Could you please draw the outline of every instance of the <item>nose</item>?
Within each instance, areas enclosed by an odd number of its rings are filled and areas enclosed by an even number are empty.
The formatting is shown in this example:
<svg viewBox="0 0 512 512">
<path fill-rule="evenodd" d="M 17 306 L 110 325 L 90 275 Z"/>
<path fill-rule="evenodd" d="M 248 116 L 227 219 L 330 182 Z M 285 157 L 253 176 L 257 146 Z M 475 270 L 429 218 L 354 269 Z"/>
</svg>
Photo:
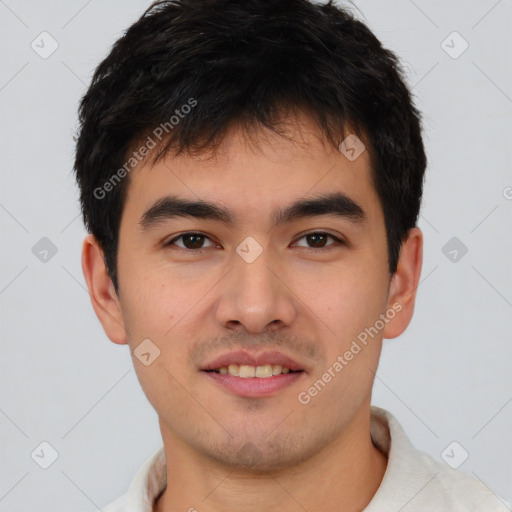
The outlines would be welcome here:
<svg viewBox="0 0 512 512">
<path fill-rule="evenodd" d="M 220 283 L 220 296 L 216 311 L 217 321 L 222 327 L 233 330 L 244 328 L 250 333 L 256 334 L 289 326 L 294 322 L 297 309 L 294 295 L 289 283 L 286 282 L 286 274 L 279 262 L 271 258 L 271 251 L 266 249 L 254 261 L 249 262 L 234 254 L 234 264 L 232 269 Z"/>
</svg>

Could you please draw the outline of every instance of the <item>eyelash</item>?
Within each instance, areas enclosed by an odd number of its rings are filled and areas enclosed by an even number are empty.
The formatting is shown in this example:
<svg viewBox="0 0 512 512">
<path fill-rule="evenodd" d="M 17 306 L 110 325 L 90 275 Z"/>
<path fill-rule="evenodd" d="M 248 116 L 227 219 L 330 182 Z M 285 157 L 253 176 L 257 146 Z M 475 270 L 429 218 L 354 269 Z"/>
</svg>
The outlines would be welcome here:
<svg viewBox="0 0 512 512">
<path fill-rule="evenodd" d="M 320 248 L 304 248 L 314 252 L 323 252 L 329 249 L 329 247 L 343 245 L 347 244 L 341 239 L 327 232 L 318 231 L 314 231 L 305 234 L 300 237 L 297 241 L 309 236 L 314 235 L 324 235 L 333 239 L 336 243 Z M 184 237 L 189 236 L 198 236 L 207 239 L 210 237 L 199 232 L 186 232 L 172 239 L 164 244 L 164 247 L 169 247 L 173 245 L 178 240 Z M 174 246 L 179 250 L 190 253 L 198 254 L 202 254 L 208 248 L 200 249 L 191 249 Z"/>
</svg>

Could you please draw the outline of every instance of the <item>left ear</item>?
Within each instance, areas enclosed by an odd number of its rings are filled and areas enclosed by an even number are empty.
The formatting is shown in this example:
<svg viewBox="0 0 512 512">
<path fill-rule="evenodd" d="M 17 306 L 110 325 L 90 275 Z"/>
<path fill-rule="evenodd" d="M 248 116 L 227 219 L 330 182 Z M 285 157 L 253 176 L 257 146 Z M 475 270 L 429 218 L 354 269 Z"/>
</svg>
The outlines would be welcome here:
<svg viewBox="0 0 512 512">
<path fill-rule="evenodd" d="M 406 239 L 402 244 L 397 269 L 391 280 L 388 301 L 388 310 L 394 310 L 396 314 L 386 324 L 382 337 L 390 339 L 394 338 L 403 333 L 409 324 L 413 315 L 417 288 L 418 288 L 422 265 L 423 255 L 423 235 L 420 229 L 416 227 L 410 230 Z"/>
</svg>

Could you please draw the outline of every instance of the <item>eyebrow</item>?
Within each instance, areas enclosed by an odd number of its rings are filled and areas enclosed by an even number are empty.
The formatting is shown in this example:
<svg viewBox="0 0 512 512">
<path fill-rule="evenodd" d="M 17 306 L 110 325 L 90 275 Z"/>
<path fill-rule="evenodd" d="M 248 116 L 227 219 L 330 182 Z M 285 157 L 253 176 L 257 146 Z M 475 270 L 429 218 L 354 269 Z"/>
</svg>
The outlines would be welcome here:
<svg viewBox="0 0 512 512">
<path fill-rule="evenodd" d="M 279 224 L 290 222 L 302 218 L 306 218 L 323 215 L 332 215 L 350 220 L 356 223 L 364 223 L 367 219 L 367 215 L 361 206 L 342 192 L 336 192 L 312 198 L 302 198 L 285 207 L 272 212 L 270 216 L 271 223 L 275 226 Z M 147 231 L 161 223 L 177 217 L 189 217 L 216 221 L 231 225 L 236 222 L 237 217 L 233 211 L 221 205 L 201 200 L 195 201 L 171 195 L 160 198 L 142 215 L 139 223 L 143 231 Z"/>
</svg>

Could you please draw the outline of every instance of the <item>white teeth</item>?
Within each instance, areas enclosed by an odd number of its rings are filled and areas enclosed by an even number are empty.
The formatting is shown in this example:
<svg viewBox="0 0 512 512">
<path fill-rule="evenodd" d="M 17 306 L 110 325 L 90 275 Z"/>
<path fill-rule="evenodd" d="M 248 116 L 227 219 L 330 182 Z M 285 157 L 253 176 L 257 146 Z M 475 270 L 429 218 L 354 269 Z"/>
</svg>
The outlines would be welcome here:
<svg viewBox="0 0 512 512">
<path fill-rule="evenodd" d="M 239 376 L 242 378 L 248 378 L 255 377 L 256 372 L 256 368 L 253 366 L 244 365 L 240 365 L 239 370 Z"/>
<path fill-rule="evenodd" d="M 272 367 L 272 371 L 273 375 L 277 375 L 281 374 L 282 370 L 282 366 L 280 365 L 273 365 Z"/>
<path fill-rule="evenodd" d="M 270 365 L 266 365 L 262 366 L 258 366 L 255 371 L 255 376 L 259 378 L 265 378 L 270 377 L 273 375 L 272 366 Z"/>
<path fill-rule="evenodd" d="M 243 378 L 266 378 L 282 374 L 290 373 L 290 369 L 279 365 L 268 365 L 256 366 L 231 364 L 230 366 L 218 368 L 218 372 L 221 374 L 227 374 Z"/>
<path fill-rule="evenodd" d="M 237 365 L 232 364 L 228 366 L 228 373 L 233 376 L 239 376 L 239 366 Z"/>
</svg>

